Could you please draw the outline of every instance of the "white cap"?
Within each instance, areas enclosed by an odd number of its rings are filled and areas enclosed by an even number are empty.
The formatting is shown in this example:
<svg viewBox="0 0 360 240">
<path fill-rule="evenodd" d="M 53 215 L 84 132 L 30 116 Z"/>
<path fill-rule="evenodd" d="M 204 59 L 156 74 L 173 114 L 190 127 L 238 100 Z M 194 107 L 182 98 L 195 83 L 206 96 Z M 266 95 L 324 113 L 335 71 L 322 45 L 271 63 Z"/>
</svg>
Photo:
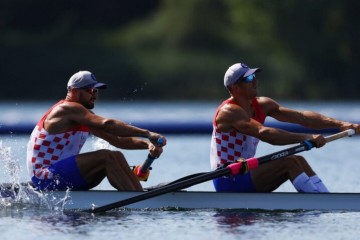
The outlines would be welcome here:
<svg viewBox="0 0 360 240">
<path fill-rule="evenodd" d="M 260 69 L 258 68 L 254 68 L 252 69 L 250 68 L 246 65 L 242 63 L 237 63 L 229 67 L 225 74 L 224 79 L 224 83 L 225 87 L 228 87 L 232 85 L 238 81 L 241 77 L 244 78 L 256 72 L 260 71 Z"/>
<path fill-rule="evenodd" d="M 80 71 L 71 76 L 71 77 L 68 82 L 67 86 L 68 90 L 70 88 L 81 88 L 89 86 L 89 87 L 93 87 L 101 89 L 106 89 L 107 87 L 108 86 L 104 83 L 100 83 L 96 81 L 95 75 L 88 71 Z"/>
</svg>

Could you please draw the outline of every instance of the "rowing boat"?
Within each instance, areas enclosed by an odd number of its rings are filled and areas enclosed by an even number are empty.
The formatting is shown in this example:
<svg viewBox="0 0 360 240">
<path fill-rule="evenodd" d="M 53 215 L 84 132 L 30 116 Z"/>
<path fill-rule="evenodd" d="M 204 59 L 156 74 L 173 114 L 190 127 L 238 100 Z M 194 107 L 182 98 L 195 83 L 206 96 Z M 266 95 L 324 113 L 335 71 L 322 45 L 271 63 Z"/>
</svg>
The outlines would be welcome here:
<svg viewBox="0 0 360 240">
<path fill-rule="evenodd" d="M 25 195 L 25 199 L 38 200 L 42 202 L 50 197 L 51 201 L 61 205 L 61 209 L 82 209 L 87 212 L 96 213 L 103 212 L 117 208 L 155 209 L 168 208 L 197 209 L 251 209 L 274 210 L 335 210 L 360 211 L 360 193 L 243 193 L 227 193 L 191 191 L 182 191 L 185 189 L 194 185 L 220 177 L 224 176 L 240 174 L 244 167 L 248 170 L 256 169 L 259 165 L 301 152 L 309 150 L 314 147 L 314 143 L 310 141 L 303 141 L 303 142 L 290 148 L 257 158 L 253 157 L 242 161 L 238 161 L 227 166 L 210 172 L 204 173 L 194 174 L 165 185 L 151 189 L 145 192 L 125 192 L 111 190 L 105 191 L 94 190 L 84 191 L 66 191 L 40 192 L 34 191 L 30 185 L 16 185 L 0 186 L 1 203 L 7 200 L 21 200 L 21 196 Z M 325 137 L 327 143 L 347 136 L 351 136 L 355 134 L 354 130 L 350 129 L 333 135 Z M 147 167 L 151 166 L 150 162 Z"/>
<path fill-rule="evenodd" d="M 306 193 L 284 192 L 262 193 L 222 193 L 207 191 L 176 191 L 141 201 L 125 206 L 126 209 L 166 209 L 170 208 L 181 209 L 246 209 L 250 210 L 254 209 L 269 210 L 330 210 L 360 211 L 360 193 Z M 18 199 L 20 192 L 25 193 L 27 199 L 31 199 L 32 204 L 38 204 L 46 202 L 48 206 L 50 201 L 62 209 L 71 210 L 81 210 L 88 209 L 109 204 L 123 199 L 127 199 L 145 193 L 143 192 L 123 192 L 112 190 L 67 191 L 44 192 L 40 193 L 33 190 L 29 187 L 22 187 L 20 191 L 14 191 L 8 188 L 4 188 L 0 189 L 1 196 L 2 200 L 7 199 Z"/>
</svg>

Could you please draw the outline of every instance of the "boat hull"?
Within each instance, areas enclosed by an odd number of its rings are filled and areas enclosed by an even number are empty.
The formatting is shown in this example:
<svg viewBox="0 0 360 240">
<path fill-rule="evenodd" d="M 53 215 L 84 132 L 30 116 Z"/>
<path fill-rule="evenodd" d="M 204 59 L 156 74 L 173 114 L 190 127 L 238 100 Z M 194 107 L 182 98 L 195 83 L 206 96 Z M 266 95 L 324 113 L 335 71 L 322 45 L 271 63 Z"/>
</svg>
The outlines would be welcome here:
<svg viewBox="0 0 360 240">
<path fill-rule="evenodd" d="M 251 209 L 274 210 L 335 210 L 360 211 L 360 194 L 354 193 L 326 193 L 322 194 L 298 193 L 224 193 L 208 192 L 186 191 L 179 191 L 166 194 L 135 203 L 125 206 L 125 208 L 148 209 L 172 208 L 195 209 Z M 85 192 L 79 191 L 70 192 L 70 198 L 64 206 L 65 209 L 84 209 L 101 206 L 139 195 L 141 192 L 93 191 L 89 191 Z M 56 192 L 55 195 L 59 198 L 65 197 L 65 192 Z"/>
<path fill-rule="evenodd" d="M 285 192 L 261 193 L 221 193 L 210 191 L 178 191 L 165 194 L 127 205 L 122 207 L 133 209 L 156 209 L 171 208 L 194 209 L 250 209 L 273 210 L 329 210 L 360 211 L 360 193 L 307 193 Z M 112 190 L 67 191 L 40 192 L 34 191 L 32 187 L 25 185 L 15 189 L 11 186 L 2 185 L 0 188 L 0 199 L 2 202 L 11 201 L 12 203 L 21 202 L 25 199 L 32 204 L 37 204 L 46 205 L 50 208 L 64 209 L 68 210 L 91 209 L 95 207 L 99 207 L 133 197 L 145 193 L 143 192 L 123 192 Z"/>
</svg>

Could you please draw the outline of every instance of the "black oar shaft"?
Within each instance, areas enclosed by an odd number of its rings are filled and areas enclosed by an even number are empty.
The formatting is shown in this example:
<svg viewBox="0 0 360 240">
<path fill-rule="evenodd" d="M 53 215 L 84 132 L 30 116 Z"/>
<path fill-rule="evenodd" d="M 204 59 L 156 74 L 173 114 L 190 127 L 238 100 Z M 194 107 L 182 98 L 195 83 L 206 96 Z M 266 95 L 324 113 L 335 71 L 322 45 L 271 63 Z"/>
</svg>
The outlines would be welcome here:
<svg viewBox="0 0 360 240">
<path fill-rule="evenodd" d="M 267 155 L 263 156 L 258 158 L 259 164 L 265 163 L 270 161 L 275 160 L 289 156 L 303 151 L 310 150 L 306 144 L 304 143 L 302 143 L 298 145 L 290 148 Z"/>
<path fill-rule="evenodd" d="M 103 212 L 135 203 L 141 201 L 164 194 L 171 192 L 180 190 L 201 183 L 220 177 L 225 176 L 232 174 L 238 174 L 243 162 L 238 162 L 232 164 L 225 168 L 212 171 L 199 176 L 194 177 L 183 181 L 177 182 L 173 184 L 164 186 L 142 194 L 126 199 L 113 203 L 92 209 L 87 210 L 87 212 L 96 213 Z M 315 144 L 308 141 L 306 141 L 296 146 L 280 151 L 258 158 L 251 158 L 246 161 L 256 161 L 259 165 L 270 161 L 278 159 L 298 153 L 306 150 L 310 150 Z M 347 136 L 351 136 L 356 132 L 353 130 L 347 130 L 336 134 L 326 137 L 326 141 L 328 142 Z"/>
<path fill-rule="evenodd" d="M 229 168 L 218 169 L 190 179 L 161 187 L 139 195 L 110 204 L 95 208 L 88 211 L 94 213 L 104 212 L 113 209 L 121 207 L 157 196 L 174 191 L 177 191 L 201 183 L 220 177 L 230 175 L 232 172 L 232 167 L 227 167 Z M 262 157 L 258 159 L 260 165 L 261 164 L 273 160 L 288 156 L 295 153 L 306 150 L 306 144 L 303 143 L 298 146 L 293 147 L 288 149 L 271 154 Z M 241 164 L 243 163 L 235 163 L 231 165 Z"/>
<path fill-rule="evenodd" d="M 88 212 L 95 213 L 103 212 L 128 205 L 154 197 L 165 194 L 171 192 L 180 190 L 201 183 L 211 180 L 218 177 L 225 176 L 230 174 L 231 170 L 227 168 L 224 168 L 195 177 L 186 181 L 176 183 L 155 189 L 145 193 L 126 199 L 110 204 L 88 210 Z"/>
</svg>

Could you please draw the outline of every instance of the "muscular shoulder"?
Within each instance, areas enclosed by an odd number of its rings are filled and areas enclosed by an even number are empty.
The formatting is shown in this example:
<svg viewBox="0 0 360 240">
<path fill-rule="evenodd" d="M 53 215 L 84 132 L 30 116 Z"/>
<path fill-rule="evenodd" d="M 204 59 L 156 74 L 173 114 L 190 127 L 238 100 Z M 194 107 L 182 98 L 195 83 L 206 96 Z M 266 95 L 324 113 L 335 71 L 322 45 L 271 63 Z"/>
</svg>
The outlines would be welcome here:
<svg viewBox="0 0 360 240">
<path fill-rule="evenodd" d="M 89 112 L 84 106 L 76 102 L 65 102 L 61 104 L 60 104 L 53 109 L 49 115 L 49 117 L 54 116 L 63 116 L 70 115 L 75 114 L 73 115 L 83 114 L 87 112 Z"/>
<path fill-rule="evenodd" d="M 92 113 L 80 104 L 75 102 L 64 102 L 64 103 L 57 105 L 48 115 L 44 122 L 44 126 L 48 131 L 53 133 L 56 132 L 62 132 L 67 130 L 77 125 L 82 124 L 84 118 L 88 115 Z"/>
<path fill-rule="evenodd" d="M 280 108 L 280 104 L 278 103 L 274 100 L 270 98 L 266 97 L 258 97 L 257 100 L 263 111 L 264 111 L 265 115 L 270 115 L 275 112 Z"/>
<path fill-rule="evenodd" d="M 267 116 L 270 116 L 278 120 L 283 121 L 289 121 L 293 122 L 297 119 L 301 119 L 302 118 L 302 114 L 301 112 L 296 110 L 290 109 L 281 105 L 274 100 L 270 98 L 262 97 L 259 103 L 262 106 L 263 110 Z"/>
<path fill-rule="evenodd" d="M 231 117 L 235 115 L 238 116 L 243 114 L 246 115 L 246 113 L 242 107 L 236 104 L 231 103 L 227 103 L 219 109 L 219 111 L 218 115 Z"/>
<path fill-rule="evenodd" d="M 218 129 L 222 131 L 230 131 L 234 129 L 234 123 L 240 121 L 248 121 L 249 119 L 248 115 L 247 114 L 242 107 L 236 104 L 228 103 L 227 103 L 219 109 L 218 113 L 216 117 L 216 124 Z"/>
</svg>

